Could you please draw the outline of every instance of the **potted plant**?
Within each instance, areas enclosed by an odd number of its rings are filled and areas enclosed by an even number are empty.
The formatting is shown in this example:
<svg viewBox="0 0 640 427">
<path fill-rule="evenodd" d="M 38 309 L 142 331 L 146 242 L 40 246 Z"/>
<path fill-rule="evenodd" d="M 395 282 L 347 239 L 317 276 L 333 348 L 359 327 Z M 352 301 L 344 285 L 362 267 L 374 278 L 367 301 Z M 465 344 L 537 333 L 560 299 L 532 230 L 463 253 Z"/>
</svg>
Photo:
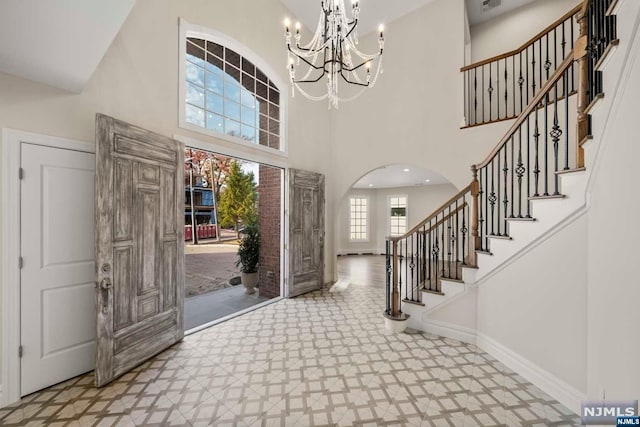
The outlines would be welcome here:
<svg viewBox="0 0 640 427">
<path fill-rule="evenodd" d="M 260 248 L 260 237 L 257 225 L 247 225 L 243 232 L 243 238 L 241 239 L 238 251 L 238 259 L 235 265 L 241 269 L 241 279 L 244 286 L 246 294 L 253 294 L 258 281 L 259 252 Z"/>
</svg>

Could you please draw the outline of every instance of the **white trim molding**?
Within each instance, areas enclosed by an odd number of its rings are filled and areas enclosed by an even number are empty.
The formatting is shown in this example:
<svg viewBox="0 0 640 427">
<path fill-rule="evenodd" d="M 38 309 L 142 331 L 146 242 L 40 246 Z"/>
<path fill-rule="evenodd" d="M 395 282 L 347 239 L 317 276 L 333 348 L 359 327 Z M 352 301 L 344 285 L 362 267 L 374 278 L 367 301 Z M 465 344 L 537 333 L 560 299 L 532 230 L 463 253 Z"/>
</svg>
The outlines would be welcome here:
<svg viewBox="0 0 640 427">
<path fill-rule="evenodd" d="M 3 128 L 2 133 L 2 203 L 3 207 L 2 222 L 2 331 L 2 387 L 0 395 L 0 408 L 20 400 L 20 360 L 18 354 L 18 349 L 20 345 L 20 271 L 18 262 L 21 254 L 20 235 L 20 186 L 19 171 L 21 163 L 21 144 L 26 143 L 64 149 L 95 153 L 95 145 L 91 143 Z"/>
<path fill-rule="evenodd" d="M 518 354 L 492 338 L 477 331 L 477 346 L 479 347 L 530 382 L 557 400 L 575 413 L 579 415 L 582 401 L 586 399 L 586 393 L 580 391 L 522 356 Z"/>
<path fill-rule="evenodd" d="M 430 333 L 441 336 L 458 340 L 470 344 L 477 345 L 477 332 L 473 329 L 457 325 L 451 323 L 428 319 L 424 319 L 422 323 L 424 331 Z"/>
</svg>

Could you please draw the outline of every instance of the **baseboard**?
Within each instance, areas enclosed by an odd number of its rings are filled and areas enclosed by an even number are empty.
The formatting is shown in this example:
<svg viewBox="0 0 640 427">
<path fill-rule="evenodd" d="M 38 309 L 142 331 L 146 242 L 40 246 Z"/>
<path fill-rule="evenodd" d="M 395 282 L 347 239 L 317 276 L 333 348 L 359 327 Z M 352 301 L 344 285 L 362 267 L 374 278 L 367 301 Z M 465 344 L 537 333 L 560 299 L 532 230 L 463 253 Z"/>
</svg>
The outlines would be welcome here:
<svg viewBox="0 0 640 427">
<path fill-rule="evenodd" d="M 580 413 L 581 402 L 586 399 L 586 394 L 580 391 L 518 354 L 491 338 L 479 332 L 477 334 L 477 346 L 498 360 L 510 369 L 514 371 L 571 410 L 578 414 Z"/>
<path fill-rule="evenodd" d="M 426 319 L 422 323 L 423 331 L 448 338 L 454 339 L 471 344 L 476 345 L 477 338 L 477 334 L 475 330 L 446 322 Z"/>
</svg>

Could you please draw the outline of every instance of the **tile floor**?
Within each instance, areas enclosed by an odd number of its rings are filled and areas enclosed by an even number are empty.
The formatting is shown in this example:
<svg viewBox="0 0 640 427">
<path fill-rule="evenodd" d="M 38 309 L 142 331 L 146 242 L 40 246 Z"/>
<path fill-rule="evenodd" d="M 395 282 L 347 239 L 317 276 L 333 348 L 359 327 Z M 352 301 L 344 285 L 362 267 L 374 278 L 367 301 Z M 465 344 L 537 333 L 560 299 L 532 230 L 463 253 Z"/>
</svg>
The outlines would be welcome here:
<svg viewBox="0 0 640 427">
<path fill-rule="evenodd" d="M 91 373 L 25 397 L 19 404 L 0 410 L 0 425 L 97 426 L 117 425 L 130 426 L 362 426 L 578 426 L 579 420 L 569 410 L 488 355 L 471 345 L 422 333 L 389 334 L 381 331 L 384 290 L 382 285 L 383 257 L 340 257 L 339 264 L 341 279 L 349 278 L 348 285 L 332 291 L 327 289 L 289 300 L 281 301 L 190 336 L 106 387 L 95 390 Z"/>
</svg>

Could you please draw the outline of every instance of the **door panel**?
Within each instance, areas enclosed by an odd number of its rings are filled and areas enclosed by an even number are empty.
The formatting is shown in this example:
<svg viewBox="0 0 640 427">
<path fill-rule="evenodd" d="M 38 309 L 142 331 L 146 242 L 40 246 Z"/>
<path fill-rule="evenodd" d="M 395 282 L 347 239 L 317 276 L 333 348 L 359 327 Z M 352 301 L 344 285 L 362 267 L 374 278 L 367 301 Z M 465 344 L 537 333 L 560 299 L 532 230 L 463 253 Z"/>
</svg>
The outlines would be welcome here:
<svg viewBox="0 0 640 427">
<path fill-rule="evenodd" d="M 298 295 L 321 288 L 323 284 L 324 258 L 324 175 L 306 171 L 290 169 L 290 178 L 289 182 L 290 198 L 289 208 L 290 212 L 289 222 L 290 226 L 290 249 L 289 253 L 290 261 L 290 268 L 288 285 L 287 289 L 289 298 Z"/>
<path fill-rule="evenodd" d="M 21 395 L 25 395 L 86 372 L 93 369 L 95 335 L 93 298 L 94 288 L 94 217 L 93 210 L 95 157 L 92 153 L 21 143 L 21 164 L 24 174 L 21 184 L 21 252 L 24 262 L 20 279 L 21 344 L 24 348 L 21 363 Z"/>
<path fill-rule="evenodd" d="M 97 286 L 95 294 L 97 322 L 96 385 L 102 386 L 183 338 L 183 284 L 184 276 L 183 215 L 180 215 L 183 166 L 183 149 L 178 142 L 106 116 L 97 115 L 96 200 L 96 258 Z"/>
</svg>

